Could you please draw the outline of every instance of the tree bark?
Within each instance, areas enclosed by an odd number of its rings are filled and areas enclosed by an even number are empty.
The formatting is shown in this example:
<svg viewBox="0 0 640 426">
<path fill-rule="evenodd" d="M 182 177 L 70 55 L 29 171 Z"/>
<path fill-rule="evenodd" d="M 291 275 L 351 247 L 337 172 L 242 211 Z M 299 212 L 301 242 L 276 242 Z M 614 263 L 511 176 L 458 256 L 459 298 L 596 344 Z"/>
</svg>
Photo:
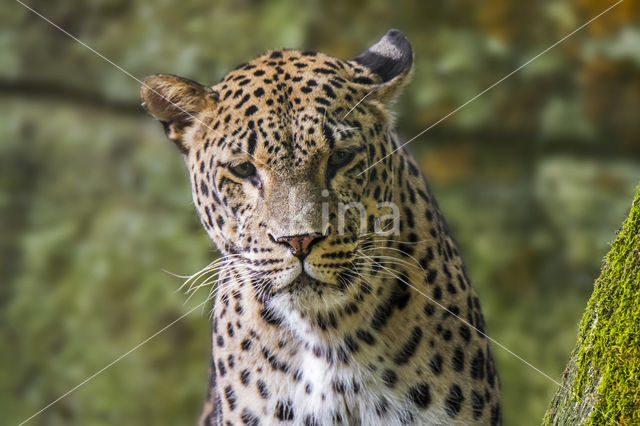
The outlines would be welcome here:
<svg viewBox="0 0 640 426">
<path fill-rule="evenodd" d="M 639 186 L 628 218 L 623 225 L 607 256 L 600 276 L 595 283 L 594 290 L 580 324 L 578 341 L 563 376 L 563 383 L 553 399 L 543 420 L 543 425 L 602 425 L 607 424 L 640 425 L 640 190 Z"/>
</svg>

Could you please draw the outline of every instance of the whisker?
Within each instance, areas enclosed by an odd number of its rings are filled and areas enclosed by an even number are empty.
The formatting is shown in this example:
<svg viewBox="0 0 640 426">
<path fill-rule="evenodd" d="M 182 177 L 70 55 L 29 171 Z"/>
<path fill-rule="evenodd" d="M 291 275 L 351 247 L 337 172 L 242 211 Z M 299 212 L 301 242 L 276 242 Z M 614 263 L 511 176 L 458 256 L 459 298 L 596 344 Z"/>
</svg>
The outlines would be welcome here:
<svg viewBox="0 0 640 426">
<path fill-rule="evenodd" d="M 422 266 L 419 263 L 413 264 L 403 259 L 399 259 L 391 256 L 381 255 L 373 255 L 372 257 L 376 259 L 383 259 L 388 261 L 389 262 L 395 262 L 399 264 L 401 264 L 408 267 L 414 268 L 422 272 L 426 272 Z M 366 252 L 361 254 L 366 255 Z"/>
</svg>

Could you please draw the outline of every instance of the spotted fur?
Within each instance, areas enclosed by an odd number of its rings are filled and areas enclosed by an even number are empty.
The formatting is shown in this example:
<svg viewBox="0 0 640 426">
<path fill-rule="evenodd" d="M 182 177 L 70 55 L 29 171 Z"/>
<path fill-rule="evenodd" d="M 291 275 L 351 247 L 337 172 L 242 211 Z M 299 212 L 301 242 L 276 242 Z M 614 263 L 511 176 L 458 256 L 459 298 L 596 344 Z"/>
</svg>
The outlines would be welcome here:
<svg viewBox="0 0 640 426">
<path fill-rule="evenodd" d="M 398 30 L 390 30 L 378 43 L 353 60 L 343 61 L 320 53 L 289 50 L 271 51 L 233 70 L 216 86 L 208 87 L 175 76 L 157 75 L 147 78 L 141 92 L 146 109 L 163 123 L 168 136 L 183 151 L 191 177 L 193 199 L 204 227 L 226 260 L 218 281 L 213 314 L 213 345 L 209 397 L 201 421 L 202 425 L 312 425 L 501 424 L 499 382 L 486 335 L 479 301 L 472 289 L 454 240 L 415 161 L 400 146 L 387 105 L 408 81 L 414 57 L 409 43 Z M 379 202 L 395 203 L 400 218 L 395 229 L 390 208 L 380 208 Z M 351 206 L 340 220 L 340 205 L 358 202 L 364 209 Z"/>
</svg>

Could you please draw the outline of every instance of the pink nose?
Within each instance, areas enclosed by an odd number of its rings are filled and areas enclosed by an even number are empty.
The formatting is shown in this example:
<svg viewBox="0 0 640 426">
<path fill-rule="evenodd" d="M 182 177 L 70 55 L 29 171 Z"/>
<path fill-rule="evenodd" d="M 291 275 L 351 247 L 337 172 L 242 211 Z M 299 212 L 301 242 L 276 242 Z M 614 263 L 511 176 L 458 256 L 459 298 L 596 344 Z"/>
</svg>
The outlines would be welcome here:
<svg viewBox="0 0 640 426">
<path fill-rule="evenodd" d="M 319 233 L 315 233 L 311 234 L 308 234 L 289 236 L 278 237 L 275 241 L 289 247 L 293 255 L 303 260 L 309 253 L 313 245 L 325 237 Z"/>
</svg>

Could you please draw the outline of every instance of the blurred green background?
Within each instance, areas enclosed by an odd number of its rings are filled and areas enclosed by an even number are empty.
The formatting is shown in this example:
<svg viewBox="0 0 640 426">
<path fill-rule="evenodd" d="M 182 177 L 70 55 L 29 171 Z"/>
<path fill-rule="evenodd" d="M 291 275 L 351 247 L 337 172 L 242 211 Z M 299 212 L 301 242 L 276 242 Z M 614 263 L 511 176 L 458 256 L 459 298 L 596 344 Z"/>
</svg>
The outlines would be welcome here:
<svg viewBox="0 0 640 426">
<path fill-rule="evenodd" d="M 15 2 L 7 2 L 0 17 L 0 391 L 1 423 L 17 424 L 199 303 L 204 293 L 189 301 L 178 289 L 183 280 L 168 273 L 191 275 L 217 256 L 192 208 L 187 174 L 177 150 L 139 106 L 138 83 Z M 577 325 L 610 242 L 626 214 L 636 185 L 640 182 L 640 5 L 626 1 L 412 143 L 465 256 L 471 276 L 482 299 L 490 335 L 558 381 L 576 338 Z M 158 71 L 178 74 L 212 85 L 233 67 L 271 48 L 287 47 L 319 50 L 346 59 L 357 55 L 393 26 L 402 30 L 415 46 L 415 78 L 395 107 L 400 134 L 409 139 L 613 3 L 599 0 L 558 1 L 461 0 L 407 1 L 182 0 L 149 2 L 124 0 L 59 1 L 32 0 L 27 3 L 138 78 Z M 32 420 L 33 425 L 189 425 L 196 421 L 206 390 L 210 334 L 208 307 L 200 308 Z M 503 350 L 495 347 L 504 390 L 505 424 L 537 425 L 557 386 Z"/>
</svg>

